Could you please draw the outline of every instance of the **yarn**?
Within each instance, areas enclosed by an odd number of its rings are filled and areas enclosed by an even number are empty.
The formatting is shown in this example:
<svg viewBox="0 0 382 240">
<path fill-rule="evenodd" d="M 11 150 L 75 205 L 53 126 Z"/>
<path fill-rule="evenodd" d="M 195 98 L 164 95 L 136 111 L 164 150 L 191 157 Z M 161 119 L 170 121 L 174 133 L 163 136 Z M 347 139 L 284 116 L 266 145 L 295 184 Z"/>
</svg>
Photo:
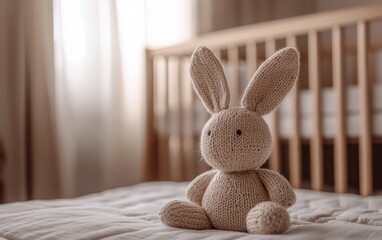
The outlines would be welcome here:
<svg viewBox="0 0 382 240">
<path fill-rule="evenodd" d="M 160 210 L 159 214 L 161 217 L 161 221 L 166 223 L 168 225 L 174 227 L 191 229 L 200 230 L 206 229 L 210 229 L 211 227 L 208 217 L 205 211 L 202 207 L 192 203 L 177 200 L 173 200 L 163 205 Z"/>
<path fill-rule="evenodd" d="M 200 145 L 202 154 L 206 162 L 213 167 L 225 172 L 240 171 L 244 171 L 259 168 L 267 159 L 271 152 L 271 136 L 270 131 L 264 119 L 255 112 L 249 111 L 243 108 L 232 108 L 220 112 L 213 115 L 203 128 Z M 237 130 L 241 130 L 241 135 L 237 135 Z M 210 135 L 207 134 L 211 131 Z"/>
<path fill-rule="evenodd" d="M 199 79 L 202 81 L 192 81 L 193 85 L 206 108 L 211 114 L 216 113 L 228 108 L 230 100 L 230 95 L 227 81 L 221 64 L 211 51 L 205 47 L 198 47 L 194 52 L 192 56 L 191 63 L 190 71 L 192 79 Z"/>
<path fill-rule="evenodd" d="M 261 202 L 252 209 L 249 212 L 246 219 L 246 223 L 247 229 L 249 233 L 257 233 L 274 234 L 281 233 L 287 230 L 290 222 L 290 218 L 288 213 L 285 208 L 277 203 L 273 202 Z"/>
<path fill-rule="evenodd" d="M 202 130 L 201 141 L 201 153 L 207 163 L 215 169 L 198 176 L 190 183 L 185 193 L 190 202 L 186 202 L 174 200 L 163 205 L 159 213 L 162 222 L 168 226 L 200 230 L 214 228 L 223 230 L 244 231 L 267 234 L 281 233 L 287 230 L 290 220 L 286 208 L 295 203 L 295 195 L 293 189 L 285 178 L 275 171 L 260 168 L 269 156 L 271 152 L 271 138 L 270 131 L 262 116 L 274 110 L 281 102 L 290 90 L 298 77 L 299 67 L 299 53 L 293 48 L 284 48 L 276 53 L 261 65 L 255 74 L 245 92 L 242 102 L 242 107 L 228 109 L 230 96 L 227 81 L 220 62 L 207 47 L 199 47 L 194 52 L 191 62 L 191 72 L 194 88 L 207 109 L 213 115 Z"/>
<path fill-rule="evenodd" d="M 298 77 L 299 71 L 299 53 L 293 48 L 288 47 L 280 50 L 263 63 L 257 70 L 245 92 L 242 101 L 242 106 L 247 109 L 254 111 L 261 115 L 267 114 L 273 110 L 279 105 L 290 90 Z"/>
</svg>

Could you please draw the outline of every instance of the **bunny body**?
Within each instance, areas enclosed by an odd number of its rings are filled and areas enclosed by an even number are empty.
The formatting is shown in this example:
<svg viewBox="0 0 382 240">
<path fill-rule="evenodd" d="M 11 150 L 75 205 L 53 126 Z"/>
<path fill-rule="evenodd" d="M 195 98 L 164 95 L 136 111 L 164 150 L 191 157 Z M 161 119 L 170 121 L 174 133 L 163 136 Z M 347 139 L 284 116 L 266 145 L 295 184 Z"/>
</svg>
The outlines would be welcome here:
<svg viewBox="0 0 382 240">
<path fill-rule="evenodd" d="M 261 181 L 255 169 L 251 171 L 227 173 L 218 171 L 207 188 L 203 198 L 201 206 L 205 209 L 211 223 L 215 228 L 220 229 L 238 231 L 246 231 L 246 217 L 249 211 L 260 202 L 269 201 L 268 195 L 261 182 Z"/>
<path fill-rule="evenodd" d="M 190 202 L 184 202 L 175 200 L 165 204 L 160 211 L 161 221 L 170 226 L 194 229 L 204 229 L 215 228 L 224 230 L 245 231 L 256 233 L 282 233 L 289 227 L 289 215 L 285 209 L 295 203 L 295 195 L 287 180 L 275 171 L 260 168 L 271 154 L 271 135 L 268 127 L 262 116 L 268 113 L 277 107 L 296 81 L 299 69 L 299 59 L 298 52 L 292 48 L 286 48 L 281 50 L 261 65 L 248 87 L 241 103 L 242 107 L 228 109 L 230 98 L 228 86 L 221 64 L 207 48 L 201 47 L 194 52 L 191 64 L 191 73 L 195 89 L 205 106 L 212 116 L 203 129 L 201 136 L 201 152 L 204 159 L 214 169 L 200 175 L 192 181 L 187 189 L 186 195 Z"/>
</svg>

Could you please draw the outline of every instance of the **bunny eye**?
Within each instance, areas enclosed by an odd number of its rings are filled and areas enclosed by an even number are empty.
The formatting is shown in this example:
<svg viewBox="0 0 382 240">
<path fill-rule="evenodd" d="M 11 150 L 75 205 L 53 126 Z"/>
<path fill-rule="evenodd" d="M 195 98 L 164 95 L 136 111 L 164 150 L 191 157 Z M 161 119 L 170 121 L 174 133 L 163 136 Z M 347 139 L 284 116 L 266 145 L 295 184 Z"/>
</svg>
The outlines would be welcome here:
<svg viewBox="0 0 382 240">
<path fill-rule="evenodd" d="M 209 136 L 211 135 L 211 131 L 210 129 L 207 133 L 208 137 Z"/>
<path fill-rule="evenodd" d="M 242 133 L 242 132 L 239 128 L 237 131 L 236 129 L 236 133 L 239 137 Z"/>
</svg>

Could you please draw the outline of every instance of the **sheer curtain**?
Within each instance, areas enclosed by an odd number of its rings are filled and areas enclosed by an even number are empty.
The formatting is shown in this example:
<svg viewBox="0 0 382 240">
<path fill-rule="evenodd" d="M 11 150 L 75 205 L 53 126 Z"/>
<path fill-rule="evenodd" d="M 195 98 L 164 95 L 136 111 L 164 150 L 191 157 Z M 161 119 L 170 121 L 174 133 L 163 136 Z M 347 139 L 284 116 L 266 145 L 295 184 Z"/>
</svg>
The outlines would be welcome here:
<svg viewBox="0 0 382 240">
<path fill-rule="evenodd" d="M 7 202 L 37 198 L 51 198 L 59 196 L 60 190 L 58 163 L 60 159 L 57 152 L 56 123 L 54 119 L 55 104 L 53 86 L 54 88 L 53 41 L 52 2 L 48 0 L 36 0 L 32 1 L 20 0 L 0 0 L 0 147 L 2 162 L 0 169 L 3 182 L 0 187 L 4 197 L 3 201 Z"/>
<path fill-rule="evenodd" d="M 143 180 L 144 153 L 151 149 L 145 149 L 145 46 L 157 47 L 191 38 L 194 33 L 194 10 L 195 0 L 176 1 L 168 0 L 0 0 L 0 196 L 4 194 L 4 202 L 40 198 L 71 197 L 115 187 L 133 184 Z"/>
<path fill-rule="evenodd" d="M 55 32 L 54 38 L 55 46 L 55 63 L 57 115 L 61 156 L 66 161 L 60 161 L 64 196 L 71 196 L 139 182 L 143 180 L 144 151 L 145 135 L 145 45 L 156 47 L 174 43 L 191 37 L 195 31 L 193 26 L 194 8 L 194 1 L 150 0 L 120 0 L 54 0 Z"/>
<path fill-rule="evenodd" d="M 144 78 L 143 57 L 145 42 L 145 1 L 138 1 L 86 0 L 82 1 L 72 0 L 55 0 L 54 4 L 55 28 L 54 36 L 55 48 L 55 67 L 57 115 L 60 149 L 60 153 L 64 161 L 60 161 L 60 169 L 62 173 L 63 196 L 74 196 L 113 187 L 136 183 L 142 180 L 142 165 L 144 141 Z M 124 16 L 135 17 L 133 24 L 128 24 Z M 126 25 L 132 27 L 127 29 Z"/>
</svg>

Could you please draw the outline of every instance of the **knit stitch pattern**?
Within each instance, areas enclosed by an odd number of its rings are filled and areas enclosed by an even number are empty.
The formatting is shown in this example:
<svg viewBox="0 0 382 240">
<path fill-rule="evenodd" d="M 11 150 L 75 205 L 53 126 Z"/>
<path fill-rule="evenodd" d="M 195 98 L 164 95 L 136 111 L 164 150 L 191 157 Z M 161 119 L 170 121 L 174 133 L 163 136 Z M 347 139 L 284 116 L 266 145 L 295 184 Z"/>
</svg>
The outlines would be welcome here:
<svg viewBox="0 0 382 240">
<path fill-rule="evenodd" d="M 249 233 L 255 233 L 274 234 L 281 233 L 287 230 L 289 226 L 290 220 L 288 213 L 285 208 L 277 203 L 273 202 L 262 202 L 253 207 L 248 214 L 246 219 L 247 229 Z"/>
<path fill-rule="evenodd" d="M 190 183 L 186 191 L 186 195 L 190 202 L 174 200 L 163 205 L 159 213 L 162 222 L 168 226 L 199 230 L 212 228 L 235 231 L 246 231 L 250 233 L 271 234 L 282 233 L 288 229 L 290 220 L 286 209 L 295 203 L 295 194 L 287 180 L 277 172 L 260 168 L 270 156 L 272 143 L 269 129 L 262 116 L 274 110 L 281 102 L 293 86 L 298 77 L 299 69 L 299 54 L 295 48 L 284 48 L 277 52 L 259 67 L 246 90 L 241 103 L 241 107 L 228 109 L 230 96 L 228 85 L 222 66 L 210 50 L 205 47 L 199 47 L 194 52 L 191 62 L 191 72 L 194 88 L 207 109 L 212 115 L 202 130 L 201 139 L 201 152 L 204 159 L 213 169 L 198 176 Z"/>
</svg>

